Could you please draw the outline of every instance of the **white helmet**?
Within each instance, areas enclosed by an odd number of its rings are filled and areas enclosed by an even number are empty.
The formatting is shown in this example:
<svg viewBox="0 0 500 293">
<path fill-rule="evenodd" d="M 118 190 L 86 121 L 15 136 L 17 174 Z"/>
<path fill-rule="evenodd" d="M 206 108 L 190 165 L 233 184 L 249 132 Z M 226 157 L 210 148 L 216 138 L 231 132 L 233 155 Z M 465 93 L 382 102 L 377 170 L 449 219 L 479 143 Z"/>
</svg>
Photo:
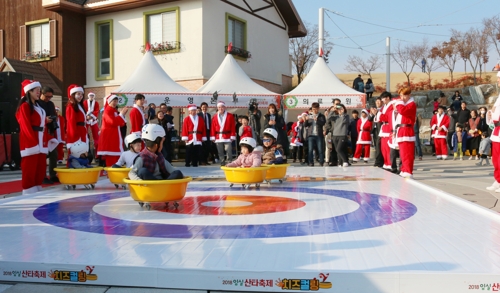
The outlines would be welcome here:
<svg viewBox="0 0 500 293">
<path fill-rule="evenodd" d="M 71 155 L 72 155 L 77 158 L 78 158 L 82 155 L 81 154 L 88 152 L 88 147 L 87 143 L 83 142 L 80 140 L 79 140 L 73 144 L 70 148 Z"/>
<path fill-rule="evenodd" d="M 124 140 L 124 142 L 127 148 L 129 147 L 129 143 L 130 144 L 136 140 L 141 139 L 141 135 L 138 133 L 134 133 L 127 135 Z"/>
<path fill-rule="evenodd" d="M 254 138 L 250 137 L 245 137 L 241 139 L 239 144 L 241 145 L 244 144 L 251 146 L 253 148 L 257 147 L 256 146 L 256 142 Z"/>
<path fill-rule="evenodd" d="M 166 135 L 165 131 L 163 127 L 157 124 L 147 124 L 143 126 L 142 131 L 142 139 L 145 139 L 150 141 L 154 141 L 159 137 L 163 137 Z"/>
<path fill-rule="evenodd" d="M 271 136 L 275 139 L 279 138 L 278 137 L 278 133 L 275 129 L 271 128 L 266 128 L 263 133 L 263 134 L 267 134 Z"/>
</svg>

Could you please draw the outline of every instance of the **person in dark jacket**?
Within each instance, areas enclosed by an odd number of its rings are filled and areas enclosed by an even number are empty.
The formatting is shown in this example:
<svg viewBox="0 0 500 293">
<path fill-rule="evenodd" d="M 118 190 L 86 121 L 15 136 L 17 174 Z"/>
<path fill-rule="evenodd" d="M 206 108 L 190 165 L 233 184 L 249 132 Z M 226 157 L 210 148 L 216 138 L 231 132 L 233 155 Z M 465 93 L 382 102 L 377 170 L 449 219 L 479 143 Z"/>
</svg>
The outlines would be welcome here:
<svg viewBox="0 0 500 293">
<path fill-rule="evenodd" d="M 472 112 L 468 109 L 467 108 L 467 103 L 464 101 L 461 102 L 461 107 L 458 109 L 457 114 L 457 120 L 456 122 L 464 126 L 465 130 L 467 131 L 469 130 L 469 126 L 470 112 Z"/>
<path fill-rule="evenodd" d="M 276 105 L 271 103 L 268 108 L 268 113 L 264 115 L 265 121 L 263 129 L 271 128 L 274 129 L 278 132 L 278 139 L 277 143 L 281 145 L 284 150 L 286 155 L 289 155 L 288 151 L 289 145 L 288 138 L 286 134 L 286 124 L 284 118 L 278 112 Z"/>
<path fill-rule="evenodd" d="M 450 98 L 451 100 L 451 107 L 456 111 L 458 111 L 460 109 L 461 103 L 463 100 L 463 99 L 460 94 L 459 91 L 455 91 L 455 94 Z"/>
<path fill-rule="evenodd" d="M 316 102 L 312 104 L 312 112 L 307 118 L 304 125 L 307 129 L 306 139 L 308 143 L 308 158 L 309 166 L 314 166 L 314 157 L 313 152 L 316 147 L 316 151 L 319 157 L 320 166 L 324 166 L 324 153 L 325 149 L 324 144 L 324 127 L 326 123 L 326 118 L 324 114 L 320 113 L 319 108 L 319 103 Z"/>
<path fill-rule="evenodd" d="M 347 140 L 347 130 L 350 120 L 345 107 L 343 104 L 336 105 L 338 115 L 332 115 L 328 120 L 326 126 L 326 132 L 332 132 L 332 139 L 333 147 L 337 150 L 338 166 L 346 167 L 350 165 L 349 164 L 346 150 Z"/>
<path fill-rule="evenodd" d="M 450 122 L 449 125 L 447 136 L 447 139 L 448 147 L 450 151 L 450 156 L 453 155 L 453 150 L 452 139 L 454 132 L 455 134 L 456 124 L 457 118 L 455 113 L 453 107 L 448 107 L 447 110 L 447 114 L 449 117 Z"/>
<path fill-rule="evenodd" d="M 359 113 L 357 110 L 353 110 L 351 114 L 352 118 L 349 123 L 347 131 L 347 135 L 350 137 L 352 154 L 354 154 L 354 151 L 356 147 L 356 143 L 358 139 L 358 134 L 357 123 L 359 119 Z"/>
</svg>

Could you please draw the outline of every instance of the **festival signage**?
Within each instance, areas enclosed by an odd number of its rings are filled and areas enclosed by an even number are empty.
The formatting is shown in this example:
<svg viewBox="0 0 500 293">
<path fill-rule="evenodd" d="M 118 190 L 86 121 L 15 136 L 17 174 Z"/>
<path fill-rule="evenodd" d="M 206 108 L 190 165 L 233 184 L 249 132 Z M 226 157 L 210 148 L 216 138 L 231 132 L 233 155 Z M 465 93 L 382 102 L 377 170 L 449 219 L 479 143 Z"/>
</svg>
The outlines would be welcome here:
<svg viewBox="0 0 500 293">
<path fill-rule="evenodd" d="M 365 108 L 366 100 L 366 96 L 363 94 L 358 95 L 356 94 L 341 94 L 337 95 L 331 94 L 319 94 L 315 95 L 284 95 L 284 105 L 286 109 L 307 109 L 311 107 L 314 102 L 320 103 L 320 108 L 328 107 L 334 104 L 333 103 L 334 99 L 340 99 L 341 103 L 347 108 Z"/>
</svg>

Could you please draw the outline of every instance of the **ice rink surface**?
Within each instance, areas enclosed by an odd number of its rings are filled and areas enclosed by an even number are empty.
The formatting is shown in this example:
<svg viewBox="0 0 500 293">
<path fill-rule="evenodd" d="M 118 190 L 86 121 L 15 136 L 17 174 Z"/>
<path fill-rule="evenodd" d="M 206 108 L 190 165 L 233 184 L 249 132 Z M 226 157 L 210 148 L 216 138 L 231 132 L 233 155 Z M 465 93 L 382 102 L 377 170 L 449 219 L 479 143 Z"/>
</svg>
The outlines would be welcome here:
<svg viewBox="0 0 500 293">
<path fill-rule="evenodd" d="M 0 200 L 0 281 L 61 283 L 235 291 L 277 291 L 290 290 L 336 292 L 449 292 L 500 291 L 500 216 L 486 209 L 411 180 L 405 179 L 380 169 L 366 166 L 353 168 L 327 168 L 289 167 L 284 183 L 275 182 L 245 189 L 239 185 L 229 186 L 222 171 L 216 167 L 180 168 L 185 174 L 194 177 L 177 209 L 172 204 L 154 203 L 149 211 L 133 200 L 127 190 L 117 189 L 106 179 L 99 181 L 95 190 L 85 190 L 81 185 L 75 190 L 65 190 L 62 186 L 29 196 L 21 196 Z"/>
</svg>

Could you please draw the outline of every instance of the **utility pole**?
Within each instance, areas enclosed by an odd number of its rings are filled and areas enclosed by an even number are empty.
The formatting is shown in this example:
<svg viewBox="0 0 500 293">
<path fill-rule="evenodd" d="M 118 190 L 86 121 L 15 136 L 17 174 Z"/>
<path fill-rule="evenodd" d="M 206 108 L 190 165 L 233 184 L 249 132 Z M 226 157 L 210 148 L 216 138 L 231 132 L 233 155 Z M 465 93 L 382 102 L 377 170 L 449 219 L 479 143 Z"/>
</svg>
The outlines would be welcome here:
<svg viewBox="0 0 500 293">
<path fill-rule="evenodd" d="M 390 48 L 390 37 L 387 37 L 386 40 L 386 91 L 390 92 L 390 61 L 391 57 Z"/>
<path fill-rule="evenodd" d="M 324 8 L 319 8 L 319 26 L 318 24 L 319 30 L 319 35 L 318 33 L 319 38 L 319 42 L 318 55 L 321 55 L 324 44 Z"/>
</svg>

